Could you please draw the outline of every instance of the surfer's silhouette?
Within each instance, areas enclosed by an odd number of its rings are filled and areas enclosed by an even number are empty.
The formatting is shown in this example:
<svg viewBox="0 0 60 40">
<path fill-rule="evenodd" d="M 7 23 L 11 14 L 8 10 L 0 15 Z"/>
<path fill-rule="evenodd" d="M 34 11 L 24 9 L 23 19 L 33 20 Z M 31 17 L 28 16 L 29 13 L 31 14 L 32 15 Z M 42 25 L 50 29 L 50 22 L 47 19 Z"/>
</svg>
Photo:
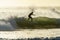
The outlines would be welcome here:
<svg viewBox="0 0 60 40">
<path fill-rule="evenodd" d="M 32 11 L 28 16 L 28 20 L 34 21 L 33 20 L 32 15 L 34 15 L 33 12 L 34 14 L 33 9 Z"/>
</svg>

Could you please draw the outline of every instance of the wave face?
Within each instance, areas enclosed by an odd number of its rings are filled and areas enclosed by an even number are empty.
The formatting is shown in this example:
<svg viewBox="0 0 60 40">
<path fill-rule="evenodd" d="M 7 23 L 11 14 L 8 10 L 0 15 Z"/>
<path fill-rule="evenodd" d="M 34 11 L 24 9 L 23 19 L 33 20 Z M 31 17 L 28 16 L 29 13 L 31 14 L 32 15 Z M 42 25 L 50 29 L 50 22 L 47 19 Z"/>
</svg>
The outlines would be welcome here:
<svg viewBox="0 0 60 40">
<path fill-rule="evenodd" d="M 15 25 L 16 25 L 14 20 L 7 21 L 5 20 L 9 20 L 9 18 L 17 16 L 15 17 L 26 17 L 27 18 L 29 13 L 32 11 L 31 9 L 27 8 L 0 8 L 0 27 L 2 30 L 6 29 L 5 30 L 10 28 L 13 29 L 14 29 L 13 26 L 15 27 Z M 59 20 L 60 16 L 60 8 L 35 8 L 34 11 L 33 11 L 35 16 L 31 16 L 34 17 L 40 17 L 38 16 L 43 17 L 56 18 L 58 18 Z M 5 28 L 6 26 L 8 28 Z M 54 9 L 56 10 L 53 10 Z"/>
</svg>

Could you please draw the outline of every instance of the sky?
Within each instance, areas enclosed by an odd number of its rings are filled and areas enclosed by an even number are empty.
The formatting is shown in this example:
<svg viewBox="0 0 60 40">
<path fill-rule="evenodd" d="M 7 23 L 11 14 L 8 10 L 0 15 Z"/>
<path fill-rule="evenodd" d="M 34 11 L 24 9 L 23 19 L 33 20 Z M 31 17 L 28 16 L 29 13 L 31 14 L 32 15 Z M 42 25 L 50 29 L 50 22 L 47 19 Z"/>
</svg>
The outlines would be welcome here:
<svg viewBox="0 0 60 40">
<path fill-rule="evenodd" d="M 53 7 L 57 7 L 55 6 L 59 7 L 60 5 L 60 0 L 0 0 L 0 8 L 4 8 L 11 7 L 31 7 L 29 6 L 34 7 L 51 7 L 49 6 Z"/>
</svg>

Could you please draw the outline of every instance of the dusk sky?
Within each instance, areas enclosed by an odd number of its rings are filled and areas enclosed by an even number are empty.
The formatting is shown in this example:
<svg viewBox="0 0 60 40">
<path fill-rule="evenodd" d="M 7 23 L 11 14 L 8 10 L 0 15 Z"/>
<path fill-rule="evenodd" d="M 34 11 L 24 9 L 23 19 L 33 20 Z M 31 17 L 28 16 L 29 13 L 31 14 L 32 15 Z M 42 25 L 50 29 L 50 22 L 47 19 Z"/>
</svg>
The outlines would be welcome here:
<svg viewBox="0 0 60 40">
<path fill-rule="evenodd" d="M 60 6 L 60 0 L 0 0 L 0 8 L 4 8 L 11 7 L 27 7 L 31 6 L 44 7 L 44 6 L 48 7 L 52 6 L 53 7 Z"/>
</svg>

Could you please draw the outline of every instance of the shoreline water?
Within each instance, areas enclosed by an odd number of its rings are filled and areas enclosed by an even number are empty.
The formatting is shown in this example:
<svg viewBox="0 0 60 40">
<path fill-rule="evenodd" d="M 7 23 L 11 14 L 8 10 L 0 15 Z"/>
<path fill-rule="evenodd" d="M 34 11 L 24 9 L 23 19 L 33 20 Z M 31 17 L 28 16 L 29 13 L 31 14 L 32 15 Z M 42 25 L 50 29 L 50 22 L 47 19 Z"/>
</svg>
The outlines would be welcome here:
<svg viewBox="0 0 60 40">
<path fill-rule="evenodd" d="M 46 37 L 50 38 L 51 37 L 60 37 L 60 29 L 35 29 L 31 30 L 27 29 L 22 29 L 18 31 L 0 31 L 0 38 L 6 38 L 11 39 L 24 38 L 33 38 L 38 37 L 38 38 L 42 37 L 46 38 Z"/>
</svg>

